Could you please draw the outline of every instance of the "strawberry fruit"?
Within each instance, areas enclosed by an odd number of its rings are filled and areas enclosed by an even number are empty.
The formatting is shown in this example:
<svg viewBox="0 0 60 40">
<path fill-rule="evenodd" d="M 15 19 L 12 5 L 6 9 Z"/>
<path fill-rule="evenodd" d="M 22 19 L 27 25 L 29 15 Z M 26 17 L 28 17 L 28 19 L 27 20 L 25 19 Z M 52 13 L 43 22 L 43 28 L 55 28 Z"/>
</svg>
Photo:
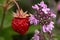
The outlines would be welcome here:
<svg viewBox="0 0 60 40">
<path fill-rule="evenodd" d="M 12 28 L 17 32 L 22 35 L 26 33 L 28 31 L 30 24 L 28 20 L 28 18 L 13 18 L 12 23 Z"/>
<path fill-rule="evenodd" d="M 13 16 L 15 17 L 12 19 L 12 26 L 13 30 L 17 32 L 22 35 L 24 35 L 28 30 L 30 25 L 29 18 L 30 17 L 26 17 L 27 15 L 28 14 L 24 14 L 20 15 L 18 12 L 18 10 L 16 14 L 15 12 Z M 20 12 L 21 13 L 23 13 L 22 9 Z M 25 13 L 26 13 L 26 12 L 25 11 Z"/>
</svg>

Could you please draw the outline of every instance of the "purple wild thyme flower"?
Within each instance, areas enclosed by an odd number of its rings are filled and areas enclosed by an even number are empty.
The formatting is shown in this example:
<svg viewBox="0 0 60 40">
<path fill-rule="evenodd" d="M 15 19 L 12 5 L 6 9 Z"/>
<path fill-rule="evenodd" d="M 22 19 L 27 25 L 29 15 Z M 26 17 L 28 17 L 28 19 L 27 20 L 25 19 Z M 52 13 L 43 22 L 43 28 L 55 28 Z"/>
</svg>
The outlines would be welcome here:
<svg viewBox="0 0 60 40">
<path fill-rule="evenodd" d="M 47 8 L 47 6 L 44 2 L 43 0 L 42 2 L 39 3 L 41 4 L 37 4 L 40 6 L 44 8 Z"/>
<path fill-rule="evenodd" d="M 35 30 L 35 33 L 33 37 L 31 38 L 34 40 L 39 40 L 39 31 L 37 30 Z"/>
<path fill-rule="evenodd" d="M 33 10 L 34 9 L 40 10 L 39 9 L 38 5 L 34 4 L 36 5 L 32 6 Z"/>
<path fill-rule="evenodd" d="M 51 10 L 48 8 L 43 8 L 42 11 L 46 14 Z"/>
<path fill-rule="evenodd" d="M 54 28 L 54 25 L 53 24 L 55 23 L 52 21 L 54 17 L 55 19 L 56 15 L 51 11 L 50 8 L 47 7 L 47 5 L 44 3 L 44 1 L 40 2 L 40 4 L 36 4 L 37 6 L 34 5 L 34 6 L 32 6 L 33 9 L 37 10 L 36 13 L 34 13 L 34 15 L 37 20 L 39 20 L 40 25 L 41 24 L 42 28 L 43 29 L 43 32 L 50 32 L 50 34 L 53 28 Z M 34 8 L 35 7 L 35 8 Z M 37 9 L 38 9 L 38 10 Z"/>
<path fill-rule="evenodd" d="M 50 32 L 51 34 L 51 31 L 54 27 L 53 23 L 54 25 L 54 22 L 50 22 L 50 24 L 48 25 L 43 25 L 43 32 Z"/>
<path fill-rule="evenodd" d="M 51 16 L 52 18 L 56 18 L 56 15 L 55 15 L 53 10 L 51 10 Z"/>
<path fill-rule="evenodd" d="M 39 21 L 40 20 L 38 20 L 33 16 L 35 15 L 30 14 L 29 20 L 31 25 L 32 24 L 37 25 Z"/>
</svg>

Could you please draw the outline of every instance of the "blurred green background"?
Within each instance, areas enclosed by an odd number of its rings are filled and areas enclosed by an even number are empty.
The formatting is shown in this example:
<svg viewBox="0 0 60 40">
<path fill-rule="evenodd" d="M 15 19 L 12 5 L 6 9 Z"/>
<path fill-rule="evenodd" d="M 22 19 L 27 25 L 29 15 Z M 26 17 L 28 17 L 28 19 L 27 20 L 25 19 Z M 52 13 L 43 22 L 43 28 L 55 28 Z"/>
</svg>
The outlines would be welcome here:
<svg viewBox="0 0 60 40">
<path fill-rule="evenodd" d="M 16 6 L 15 6 L 11 8 L 6 14 L 3 26 L 3 29 L 0 33 L 0 40 L 31 40 L 32 36 L 33 38 L 34 30 L 36 29 L 40 29 L 40 25 L 34 26 L 35 25 L 30 26 L 29 30 L 28 31 L 24 36 L 20 35 L 13 30 L 11 26 L 11 21 L 13 17 L 11 14 L 12 14 L 12 11 L 16 11 L 17 7 L 16 9 Z M 33 13 L 34 12 L 31 6 L 35 4 L 40 3 L 41 0 L 19 0 L 18 2 L 21 8 L 25 11 L 27 10 L 29 13 Z M 59 28 L 56 24 L 56 20 L 55 22 L 55 27 L 53 31 L 54 35 L 53 33 L 54 37 L 53 36 L 54 40 L 60 40 L 60 26 Z M 53 3 L 53 1 L 51 0 L 44 0 L 47 5 L 52 9 L 52 7 L 55 12 L 57 15 L 57 11 L 56 6 L 55 6 L 57 3 L 55 5 L 51 3 Z M 0 7 L 0 23 L 1 25 L 2 16 L 2 12 L 3 14 L 2 9 L 4 8 Z M 2 3 L 6 0 L 0 0 L 0 4 L 4 4 Z"/>
</svg>

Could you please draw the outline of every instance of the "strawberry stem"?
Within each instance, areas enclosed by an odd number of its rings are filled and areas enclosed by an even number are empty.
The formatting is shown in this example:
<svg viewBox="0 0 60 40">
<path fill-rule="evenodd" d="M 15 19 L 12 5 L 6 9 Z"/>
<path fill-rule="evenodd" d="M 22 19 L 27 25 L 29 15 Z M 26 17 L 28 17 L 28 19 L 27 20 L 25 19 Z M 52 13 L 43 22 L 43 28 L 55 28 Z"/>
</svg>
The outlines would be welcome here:
<svg viewBox="0 0 60 40">
<path fill-rule="evenodd" d="M 16 5 L 18 9 L 19 13 L 19 16 L 22 16 L 20 12 L 21 9 L 20 8 L 17 2 L 15 1 L 17 0 L 13 0 L 13 1 Z"/>
<path fill-rule="evenodd" d="M 20 13 L 20 8 L 17 2 L 15 1 L 17 0 L 13 0 L 13 1 L 16 5 Z"/>
</svg>

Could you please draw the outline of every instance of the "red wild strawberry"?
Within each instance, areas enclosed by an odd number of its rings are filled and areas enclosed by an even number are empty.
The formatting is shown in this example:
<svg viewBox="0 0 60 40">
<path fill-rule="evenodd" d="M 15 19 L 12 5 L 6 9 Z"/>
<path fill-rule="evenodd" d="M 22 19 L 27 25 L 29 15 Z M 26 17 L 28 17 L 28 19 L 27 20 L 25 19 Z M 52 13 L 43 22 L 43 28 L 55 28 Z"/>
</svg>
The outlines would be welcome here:
<svg viewBox="0 0 60 40">
<path fill-rule="evenodd" d="M 17 32 L 22 35 L 24 35 L 28 30 L 30 25 L 29 20 L 28 16 L 27 18 L 28 14 L 25 14 L 28 12 L 24 12 L 21 10 L 19 14 L 17 10 L 17 13 L 13 13 L 14 18 L 12 20 L 12 26 L 13 30 Z"/>
</svg>

